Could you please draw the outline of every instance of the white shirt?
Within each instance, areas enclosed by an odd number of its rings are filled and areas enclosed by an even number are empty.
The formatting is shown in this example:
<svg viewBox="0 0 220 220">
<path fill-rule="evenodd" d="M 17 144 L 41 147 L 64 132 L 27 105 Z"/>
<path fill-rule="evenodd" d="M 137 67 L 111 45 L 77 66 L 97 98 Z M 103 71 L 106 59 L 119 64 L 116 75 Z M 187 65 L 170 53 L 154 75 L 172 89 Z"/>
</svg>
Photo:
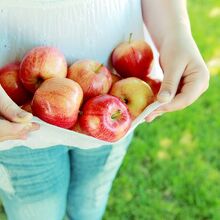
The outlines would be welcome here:
<svg viewBox="0 0 220 220">
<path fill-rule="evenodd" d="M 85 58 L 98 60 L 102 63 L 107 63 L 110 54 L 114 47 L 123 41 L 128 40 L 130 33 L 133 33 L 133 39 L 143 39 L 144 35 L 143 30 L 143 24 L 141 10 L 141 0 L 0 0 L 0 66 L 15 60 L 20 60 L 27 51 L 36 46 L 47 45 L 58 47 L 63 52 L 67 59 L 68 63 L 71 63 L 78 59 L 83 59 Z"/>
</svg>

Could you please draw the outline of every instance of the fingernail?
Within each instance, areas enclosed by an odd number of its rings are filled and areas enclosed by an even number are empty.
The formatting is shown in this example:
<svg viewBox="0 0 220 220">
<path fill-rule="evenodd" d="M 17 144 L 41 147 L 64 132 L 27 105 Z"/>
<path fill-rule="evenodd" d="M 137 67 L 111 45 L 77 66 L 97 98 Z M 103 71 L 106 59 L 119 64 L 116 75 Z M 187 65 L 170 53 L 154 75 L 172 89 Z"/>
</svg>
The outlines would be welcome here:
<svg viewBox="0 0 220 220">
<path fill-rule="evenodd" d="M 147 117 L 146 120 L 148 123 L 152 122 L 156 116 L 150 116 L 152 117 Z"/>
<path fill-rule="evenodd" d="M 32 127 L 32 123 L 27 123 L 24 128 L 26 130 L 30 130 Z"/>
<path fill-rule="evenodd" d="M 164 102 L 166 102 L 170 101 L 171 97 L 171 96 L 170 92 L 166 91 L 162 91 L 158 96 L 159 101 Z"/>
<path fill-rule="evenodd" d="M 159 113 L 158 112 L 157 117 L 160 116 L 161 116 L 165 113 L 163 112 Z"/>
<path fill-rule="evenodd" d="M 20 138 L 22 140 L 26 140 L 27 139 L 27 135 L 25 134 L 26 135 L 21 135 Z"/>
<path fill-rule="evenodd" d="M 17 116 L 19 120 L 20 118 L 19 123 L 21 119 L 21 122 L 25 120 L 26 121 L 28 121 L 32 119 L 32 114 L 29 113 L 24 111 L 20 111 L 17 115 Z"/>
<path fill-rule="evenodd" d="M 40 126 L 40 125 L 36 123 L 32 123 L 32 126 L 31 131 L 34 131 L 39 130 Z"/>
<path fill-rule="evenodd" d="M 163 115 L 164 114 L 162 111 L 161 113 L 157 113 L 151 116 L 150 118 L 146 118 L 146 121 L 149 123 L 156 119 L 158 117 Z"/>
<path fill-rule="evenodd" d="M 22 111 L 20 112 L 16 115 L 20 118 L 24 118 L 28 116 L 30 114 L 24 111 Z"/>
<path fill-rule="evenodd" d="M 158 116 L 154 116 L 149 120 L 147 121 L 150 123 Z"/>
</svg>

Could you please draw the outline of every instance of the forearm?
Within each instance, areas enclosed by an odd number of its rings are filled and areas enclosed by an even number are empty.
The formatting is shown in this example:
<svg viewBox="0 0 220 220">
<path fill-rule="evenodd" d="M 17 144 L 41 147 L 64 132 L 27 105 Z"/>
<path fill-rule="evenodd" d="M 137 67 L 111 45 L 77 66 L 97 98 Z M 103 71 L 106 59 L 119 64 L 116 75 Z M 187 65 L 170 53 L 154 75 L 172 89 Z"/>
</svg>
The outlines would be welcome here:
<svg viewBox="0 0 220 220">
<path fill-rule="evenodd" d="M 174 34 L 178 32 L 186 32 L 191 33 L 190 26 L 190 24 L 188 16 L 186 4 L 186 0 L 142 0 L 142 9 L 143 19 L 146 26 L 149 31 L 158 50 L 160 50 L 161 45 L 164 40 L 168 34 L 169 35 Z"/>
</svg>

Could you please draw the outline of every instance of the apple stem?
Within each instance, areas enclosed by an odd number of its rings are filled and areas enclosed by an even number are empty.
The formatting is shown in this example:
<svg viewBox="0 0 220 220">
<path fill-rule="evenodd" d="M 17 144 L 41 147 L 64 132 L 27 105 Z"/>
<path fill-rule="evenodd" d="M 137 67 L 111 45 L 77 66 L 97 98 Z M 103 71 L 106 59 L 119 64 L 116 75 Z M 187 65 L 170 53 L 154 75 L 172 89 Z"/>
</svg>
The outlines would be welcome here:
<svg viewBox="0 0 220 220">
<path fill-rule="evenodd" d="M 38 79 L 37 77 L 36 87 L 39 88 L 41 84 L 42 84 L 44 80 L 43 79 L 39 77 Z"/>
<path fill-rule="evenodd" d="M 119 110 L 117 110 L 111 117 L 111 119 L 115 120 L 116 119 L 121 115 L 121 111 Z"/>
<path fill-rule="evenodd" d="M 129 38 L 128 44 L 129 43 L 130 45 L 131 42 L 133 33 L 130 33 Z"/>
<path fill-rule="evenodd" d="M 100 69 L 104 66 L 104 64 L 100 64 L 95 71 L 95 73 L 98 73 Z"/>
<path fill-rule="evenodd" d="M 128 99 L 124 98 L 123 100 L 125 104 L 128 104 Z"/>
</svg>

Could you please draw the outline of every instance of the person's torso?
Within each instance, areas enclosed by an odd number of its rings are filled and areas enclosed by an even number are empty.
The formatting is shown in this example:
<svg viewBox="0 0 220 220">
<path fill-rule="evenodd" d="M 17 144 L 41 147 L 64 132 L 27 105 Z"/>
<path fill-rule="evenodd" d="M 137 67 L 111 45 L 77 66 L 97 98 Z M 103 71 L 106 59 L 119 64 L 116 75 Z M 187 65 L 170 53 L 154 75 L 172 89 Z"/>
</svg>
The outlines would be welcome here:
<svg viewBox="0 0 220 220">
<path fill-rule="evenodd" d="M 43 45 L 48 45 L 58 47 L 65 55 L 69 63 L 79 59 L 95 59 L 105 64 L 113 48 L 122 41 L 128 40 L 130 34 L 132 31 L 134 39 L 143 39 L 143 25 L 141 11 L 141 0 L 51 0 L 0 0 L 0 66 L 17 59 L 20 60 L 25 53 L 30 49 L 36 46 Z"/>
</svg>

